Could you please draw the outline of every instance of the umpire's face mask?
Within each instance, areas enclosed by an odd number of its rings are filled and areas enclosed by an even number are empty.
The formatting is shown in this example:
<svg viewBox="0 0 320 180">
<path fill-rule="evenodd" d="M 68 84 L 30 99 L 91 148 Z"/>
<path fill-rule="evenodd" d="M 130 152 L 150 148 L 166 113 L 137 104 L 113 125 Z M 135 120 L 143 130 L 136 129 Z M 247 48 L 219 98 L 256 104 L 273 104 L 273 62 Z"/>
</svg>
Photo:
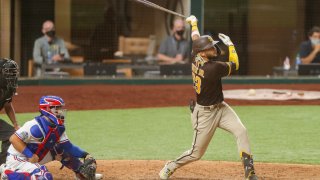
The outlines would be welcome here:
<svg viewBox="0 0 320 180">
<path fill-rule="evenodd" d="M 55 30 L 51 30 L 45 33 L 45 34 L 51 38 L 55 37 Z"/>
</svg>

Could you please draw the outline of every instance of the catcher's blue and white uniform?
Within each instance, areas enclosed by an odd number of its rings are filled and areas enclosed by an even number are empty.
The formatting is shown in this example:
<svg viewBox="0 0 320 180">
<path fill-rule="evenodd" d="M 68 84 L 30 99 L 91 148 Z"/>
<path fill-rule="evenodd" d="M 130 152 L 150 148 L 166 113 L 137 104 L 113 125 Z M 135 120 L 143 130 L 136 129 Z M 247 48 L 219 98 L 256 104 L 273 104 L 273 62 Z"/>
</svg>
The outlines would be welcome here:
<svg viewBox="0 0 320 180">
<path fill-rule="evenodd" d="M 64 123 L 64 117 L 57 116 L 52 112 L 47 111 L 48 115 L 42 112 L 40 113 L 43 114 L 25 123 L 20 129 L 15 132 L 14 136 L 18 137 L 27 147 L 21 153 L 15 148 L 14 143 L 9 147 L 5 168 L 5 174 L 9 180 L 14 179 L 14 180 L 27 179 L 52 179 L 52 175 L 48 171 L 44 165 L 46 163 L 55 160 L 59 155 L 59 159 L 63 165 L 71 169 L 76 173 L 77 173 L 82 162 L 78 159 L 86 157 L 88 153 L 71 143 L 66 135 Z M 27 160 L 35 154 L 39 157 L 38 163 L 32 163 Z M 55 117 L 54 121 L 52 121 L 50 115 Z M 58 102 L 57 106 L 64 103 Z M 56 99 L 50 96 L 50 98 Z"/>
</svg>

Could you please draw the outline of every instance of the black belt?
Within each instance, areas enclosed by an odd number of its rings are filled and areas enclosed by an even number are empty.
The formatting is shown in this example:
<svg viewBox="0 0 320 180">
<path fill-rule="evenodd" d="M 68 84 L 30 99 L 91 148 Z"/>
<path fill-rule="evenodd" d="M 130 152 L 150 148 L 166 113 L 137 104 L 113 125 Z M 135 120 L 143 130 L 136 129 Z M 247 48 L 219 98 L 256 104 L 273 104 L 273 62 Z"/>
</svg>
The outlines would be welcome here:
<svg viewBox="0 0 320 180">
<path fill-rule="evenodd" d="M 201 106 L 201 104 L 198 108 L 200 109 L 207 110 L 212 110 L 216 108 L 221 104 L 219 102 L 218 104 L 207 106 Z"/>
</svg>

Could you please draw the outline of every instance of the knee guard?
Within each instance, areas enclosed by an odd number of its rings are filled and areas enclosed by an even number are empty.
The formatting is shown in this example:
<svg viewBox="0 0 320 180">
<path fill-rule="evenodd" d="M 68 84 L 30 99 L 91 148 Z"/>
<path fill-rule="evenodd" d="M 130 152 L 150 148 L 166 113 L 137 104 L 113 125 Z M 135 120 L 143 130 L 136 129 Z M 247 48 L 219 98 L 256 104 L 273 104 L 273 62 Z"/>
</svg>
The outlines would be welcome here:
<svg viewBox="0 0 320 180">
<path fill-rule="evenodd" d="M 1 179 L 14 180 L 31 180 L 31 176 L 30 173 L 26 173 L 18 172 L 10 170 L 5 170 L 3 174 L 1 175 Z"/>
<path fill-rule="evenodd" d="M 79 172 L 79 168 L 82 163 L 79 159 L 67 154 L 68 155 L 64 155 L 62 160 L 61 161 L 62 165 L 72 170 L 77 173 Z"/>
<path fill-rule="evenodd" d="M 70 154 L 65 152 L 64 151 L 60 146 L 55 146 L 55 147 L 51 152 L 51 153 L 54 158 L 57 155 L 61 156 L 62 160 L 60 160 L 62 166 L 60 169 L 64 168 L 62 167 L 67 167 L 67 168 L 72 170 L 76 173 L 78 173 L 79 169 L 79 168 L 82 163 L 78 158 L 74 157 Z"/>
</svg>

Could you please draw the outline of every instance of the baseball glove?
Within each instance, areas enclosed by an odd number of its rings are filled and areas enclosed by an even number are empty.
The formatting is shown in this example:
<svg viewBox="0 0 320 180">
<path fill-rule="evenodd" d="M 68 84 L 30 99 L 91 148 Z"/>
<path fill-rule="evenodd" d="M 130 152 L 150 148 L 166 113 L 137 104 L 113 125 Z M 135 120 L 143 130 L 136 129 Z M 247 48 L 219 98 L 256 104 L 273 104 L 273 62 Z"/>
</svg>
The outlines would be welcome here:
<svg viewBox="0 0 320 180">
<path fill-rule="evenodd" d="M 95 180 L 96 169 L 97 167 L 96 160 L 92 157 L 87 157 L 89 158 L 85 158 L 83 163 L 79 168 L 79 174 L 77 174 L 81 176 L 81 179 L 90 180 Z"/>
</svg>

